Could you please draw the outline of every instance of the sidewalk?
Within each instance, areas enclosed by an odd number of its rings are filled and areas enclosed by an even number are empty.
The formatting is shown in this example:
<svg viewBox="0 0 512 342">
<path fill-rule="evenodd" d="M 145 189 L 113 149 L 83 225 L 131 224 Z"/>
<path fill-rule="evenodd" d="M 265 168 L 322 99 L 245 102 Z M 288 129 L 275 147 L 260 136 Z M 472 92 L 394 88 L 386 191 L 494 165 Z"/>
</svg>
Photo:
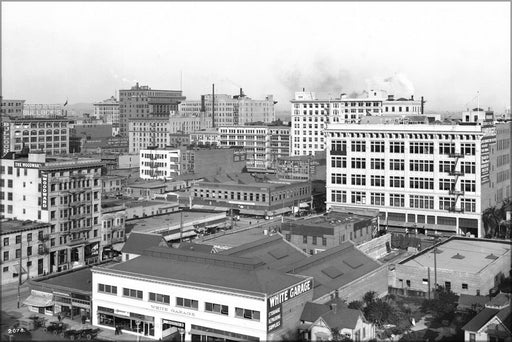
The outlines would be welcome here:
<svg viewBox="0 0 512 342">
<path fill-rule="evenodd" d="M 96 338 L 99 340 L 116 341 L 137 341 L 137 335 L 130 334 L 125 331 L 120 335 L 115 335 L 114 328 L 110 329 L 103 327 L 98 327 L 94 326 L 89 323 L 82 324 L 82 323 L 76 320 L 72 320 L 69 318 L 64 318 L 61 320 L 65 325 L 67 330 L 78 330 L 88 328 L 99 328 L 101 329 Z M 24 318 L 28 319 L 30 317 L 35 315 L 46 319 L 46 326 L 51 322 L 56 322 L 58 321 L 57 317 L 44 315 L 28 311 L 27 307 L 23 307 L 16 311 L 20 313 L 22 317 L 17 319 Z M 153 341 L 155 340 L 141 335 L 139 341 Z"/>
</svg>

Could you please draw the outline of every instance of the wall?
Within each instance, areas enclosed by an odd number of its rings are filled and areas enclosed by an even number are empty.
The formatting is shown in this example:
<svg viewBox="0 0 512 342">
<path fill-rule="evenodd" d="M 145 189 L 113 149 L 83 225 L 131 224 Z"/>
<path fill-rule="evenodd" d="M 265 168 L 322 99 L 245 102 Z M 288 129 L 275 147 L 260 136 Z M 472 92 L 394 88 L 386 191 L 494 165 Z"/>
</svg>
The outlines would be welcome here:
<svg viewBox="0 0 512 342">
<path fill-rule="evenodd" d="M 387 244 L 391 245 L 391 234 L 385 234 L 385 235 L 375 238 L 367 242 L 361 244 L 356 247 L 367 255 L 375 259 L 379 259 L 388 253 L 386 245 Z"/>
</svg>

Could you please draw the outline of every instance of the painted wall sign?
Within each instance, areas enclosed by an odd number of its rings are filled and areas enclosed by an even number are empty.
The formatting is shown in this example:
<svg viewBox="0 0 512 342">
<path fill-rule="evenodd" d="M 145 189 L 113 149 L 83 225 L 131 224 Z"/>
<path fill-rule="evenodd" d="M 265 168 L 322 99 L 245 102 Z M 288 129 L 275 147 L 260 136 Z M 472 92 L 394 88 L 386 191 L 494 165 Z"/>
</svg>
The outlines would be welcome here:
<svg viewBox="0 0 512 342">
<path fill-rule="evenodd" d="M 48 174 L 45 172 L 41 172 L 41 194 L 42 198 L 41 207 L 42 210 L 48 210 Z"/>
<path fill-rule="evenodd" d="M 282 304 L 295 297 L 312 290 L 313 288 L 313 280 L 309 279 L 298 284 L 281 291 L 276 294 L 269 296 L 267 303 L 267 332 L 270 332 L 280 328 L 282 324 Z"/>
<path fill-rule="evenodd" d="M 14 162 L 14 167 L 23 168 L 39 169 L 43 164 L 44 163 L 30 162 Z"/>
</svg>

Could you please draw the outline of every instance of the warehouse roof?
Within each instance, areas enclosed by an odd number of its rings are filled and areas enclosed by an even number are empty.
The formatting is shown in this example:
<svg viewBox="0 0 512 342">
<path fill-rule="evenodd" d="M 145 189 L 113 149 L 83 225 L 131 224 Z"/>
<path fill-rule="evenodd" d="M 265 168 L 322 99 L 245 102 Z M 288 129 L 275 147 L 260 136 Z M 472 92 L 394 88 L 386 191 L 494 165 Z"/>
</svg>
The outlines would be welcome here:
<svg viewBox="0 0 512 342">
<path fill-rule="evenodd" d="M 314 277 L 315 281 L 314 293 L 313 298 L 316 299 L 322 296 L 340 288 L 368 273 L 379 268 L 381 264 L 367 256 L 356 248 L 352 242 L 348 241 L 338 246 L 319 253 L 305 259 L 289 266 L 288 271 L 290 273 Z"/>
<path fill-rule="evenodd" d="M 126 253 L 142 255 L 144 250 L 151 247 L 167 245 L 162 235 L 158 234 L 132 232 L 129 236 L 122 248 L 121 252 Z"/>
<path fill-rule="evenodd" d="M 264 263 L 258 260 L 215 254 L 202 253 L 195 251 L 155 247 L 144 251 L 144 255 L 103 270 L 110 272 L 128 275 L 133 274 L 155 279 L 180 282 L 209 287 L 235 290 L 257 294 L 271 294 L 302 281 L 304 277 L 286 274 L 267 268 Z"/>
</svg>

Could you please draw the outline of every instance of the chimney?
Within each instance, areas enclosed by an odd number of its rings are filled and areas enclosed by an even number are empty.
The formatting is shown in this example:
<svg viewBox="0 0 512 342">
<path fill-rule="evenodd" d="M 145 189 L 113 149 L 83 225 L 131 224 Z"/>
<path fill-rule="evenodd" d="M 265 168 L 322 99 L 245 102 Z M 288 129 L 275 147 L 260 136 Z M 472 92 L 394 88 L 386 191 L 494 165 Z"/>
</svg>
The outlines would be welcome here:
<svg viewBox="0 0 512 342">
<path fill-rule="evenodd" d="M 212 85 L 212 127 L 215 127 L 215 107 L 214 109 L 215 103 L 215 87 L 213 83 Z"/>
<path fill-rule="evenodd" d="M 205 108 L 205 95 L 201 95 L 201 105 L 200 110 L 201 112 L 205 112 L 206 111 Z"/>
<path fill-rule="evenodd" d="M 394 95 L 388 95 L 388 101 L 394 101 Z"/>
<path fill-rule="evenodd" d="M 240 97 L 244 97 L 243 89 L 241 87 L 240 90 L 240 96 L 239 94 Z"/>
<path fill-rule="evenodd" d="M 411 95 L 411 101 L 414 101 L 414 95 Z"/>
<path fill-rule="evenodd" d="M 302 91 L 305 92 L 305 88 L 303 88 Z"/>
<path fill-rule="evenodd" d="M 331 309 L 336 315 L 337 309 L 337 303 L 332 303 L 331 305 Z"/>
</svg>

